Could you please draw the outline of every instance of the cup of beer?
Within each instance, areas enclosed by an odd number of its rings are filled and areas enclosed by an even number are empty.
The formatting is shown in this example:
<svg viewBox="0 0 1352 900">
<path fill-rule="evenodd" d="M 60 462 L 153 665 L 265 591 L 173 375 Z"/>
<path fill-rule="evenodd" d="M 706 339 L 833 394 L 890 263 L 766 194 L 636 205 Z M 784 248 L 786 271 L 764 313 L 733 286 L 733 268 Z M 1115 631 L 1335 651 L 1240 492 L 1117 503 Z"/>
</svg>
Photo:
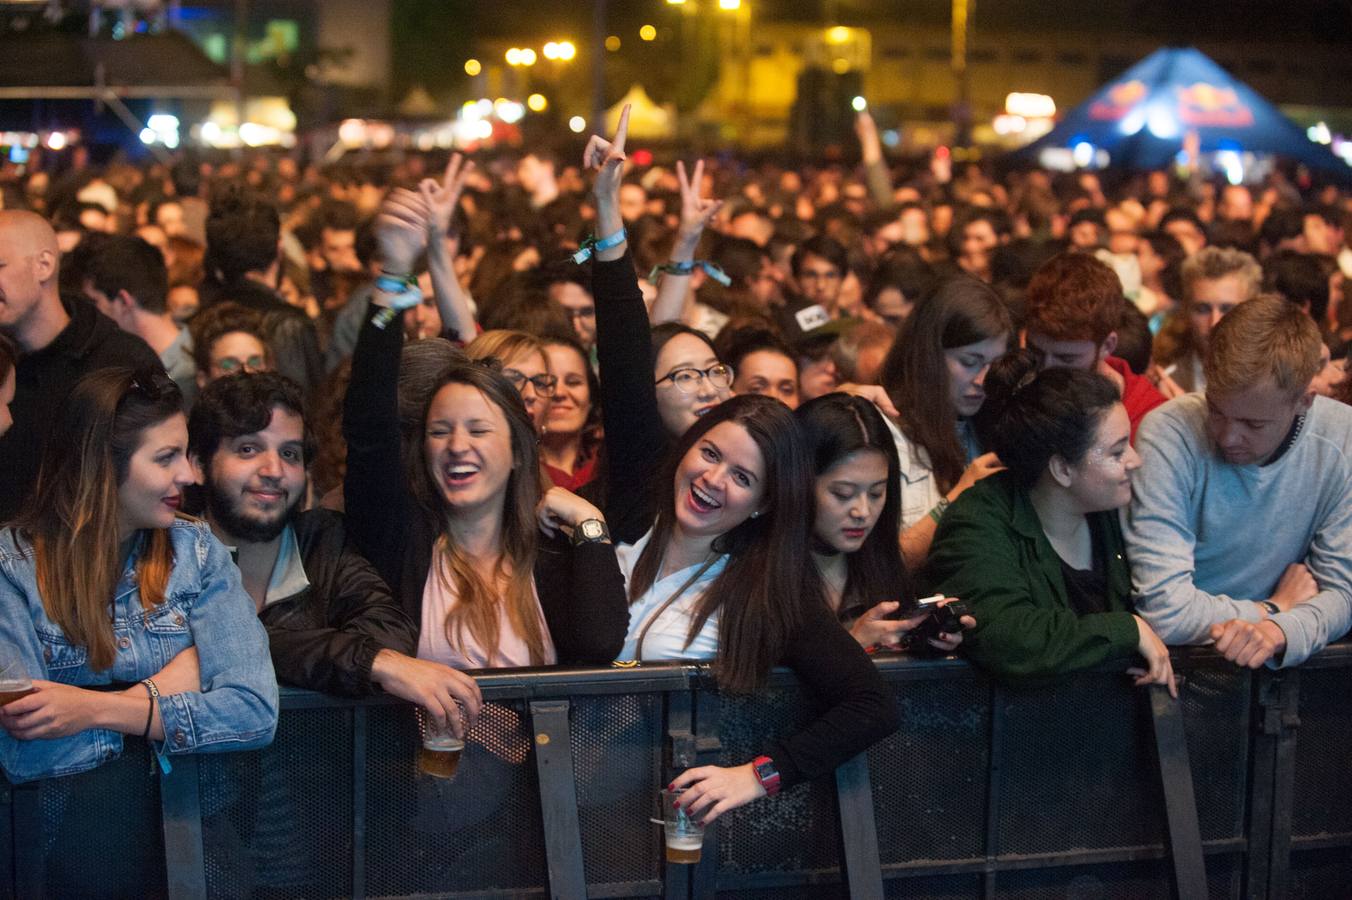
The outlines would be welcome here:
<svg viewBox="0 0 1352 900">
<path fill-rule="evenodd" d="M 0 706 L 6 705 L 34 691 L 34 688 L 16 648 L 0 642 Z"/>
<path fill-rule="evenodd" d="M 450 780 L 455 777 L 465 745 L 463 740 L 454 736 L 449 727 L 439 728 L 434 720 L 424 712 L 421 716 L 422 722 L 422 744 L 417 757 L 417 769 L 419 773 L 432 777 Z"/>
<path fill-rule="evenodd" d="M 684 864 L 699 863 L 704 835 L 704 826 L 694 820 L 677 803 L 685 789 L 661 791 L 661 800 L 665 838 L 666 857 L 667 863 Z"/>
</svg>

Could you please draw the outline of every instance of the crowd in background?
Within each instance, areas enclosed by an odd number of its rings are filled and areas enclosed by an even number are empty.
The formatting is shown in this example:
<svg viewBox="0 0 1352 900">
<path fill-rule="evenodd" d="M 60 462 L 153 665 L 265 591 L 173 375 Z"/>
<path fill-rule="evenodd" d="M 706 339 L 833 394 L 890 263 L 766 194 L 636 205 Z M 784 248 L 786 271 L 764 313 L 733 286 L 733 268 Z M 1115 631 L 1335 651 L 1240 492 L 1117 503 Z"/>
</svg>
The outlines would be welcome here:
<svg viewBox="0 0 1352 900">
<path fill-rule="evenodd" d="M 1262 184 L 1236 185 L 1174 172 L 1054 172 L 887 160 L 869 115 L 858 117 L 859 164 L 795 165 L 727 156 L 668 164 L 626 142 L 627 111 L 614 135 L 592 138 L 579 161 L 540 147 L 468 158 L 410 155 L 316 164 L 262 151 L 220 161 L 0 169 L 0 523 L 0 647 L 27 668 L 37 690 L 0 709 L 2 765 L 15 781 L 86 770 L 117 752 L 123 734 L 150 739 L 160 755 L 265 745 L 277 723 L 277 682 L 350 695 L 384 689 L 423 708 L 428 728 L 473 729 L 483 700 L 470 672 L 493 667 L 709 659 L 726 690 L 756 690 L 774 665 L 790 665 L 822 701 L 818 719 L 742 766 L 682 772 L 687 804 L 706 819 L 834 767 L 898 726 L 895 707 L 867 654 L 960 652 L 1000 677 L 1030 683 L 1108 664 L 1176 692 L 1167 645 L 1210 643 L 1236 665 L 1297 665 L 1352 625 L 1352 386 L 1344 367 L 1351 342 L 1349 195 L 1275 168 Z"/>
</svg>

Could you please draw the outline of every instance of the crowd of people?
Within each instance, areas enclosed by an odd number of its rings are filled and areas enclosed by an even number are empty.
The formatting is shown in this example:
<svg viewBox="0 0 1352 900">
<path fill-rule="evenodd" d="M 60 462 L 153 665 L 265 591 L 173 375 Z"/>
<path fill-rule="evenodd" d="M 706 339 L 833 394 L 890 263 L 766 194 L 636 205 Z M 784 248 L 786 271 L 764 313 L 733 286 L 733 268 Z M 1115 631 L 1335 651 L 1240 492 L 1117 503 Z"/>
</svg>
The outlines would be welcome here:
<svg viewBox="0 0 1352 900">
<path fill-rule="evenodd" d="M 790 666 L 821 704 L 809 724 L 735 767 L 697 767 L 676 776 L 689 810 L 705 820 L 836 767 L 898 727 L 898 711 L 870 653 L 960 653 L 999 678 L 1030 685 L 1106 665 L 1177 694 L 1168 646 L 1209 644 L 1237 666 L 1296 666 L 1352 626 L 1352 388 L 1343 369 L 1352 323 L 1340 286 L 1352 269 L 1347 196 L 1279 174 L 1252 188 L 1164 172 L 1055 175 L 888 162 L 868 114 L 859 117 L 860 166 L 750 165 L 733 159 L 636 165 L 627 152 L 627 109 L 611 137 L 592 136 L 578 165 L 542 149 L 449 161 L 440 177 L 422 155 L 320 167 L 262 153 L 216 164 L 0 169 L 0 649 L 35 688 L 0 709 L 0 764 L 14 782 L 84 771 L 118 754 L 124 734 L 148 739 L 166 769 L 173 754 L 265 746 L 276 727 L 279 683 L 354 697 L 382 690 L 420 707 L 429 723 L 463 737 L 483 708 L 473 673 L 491 668 L 707 660 L 725 691 L 756 692 L 777 665 Z"/>
</svg>

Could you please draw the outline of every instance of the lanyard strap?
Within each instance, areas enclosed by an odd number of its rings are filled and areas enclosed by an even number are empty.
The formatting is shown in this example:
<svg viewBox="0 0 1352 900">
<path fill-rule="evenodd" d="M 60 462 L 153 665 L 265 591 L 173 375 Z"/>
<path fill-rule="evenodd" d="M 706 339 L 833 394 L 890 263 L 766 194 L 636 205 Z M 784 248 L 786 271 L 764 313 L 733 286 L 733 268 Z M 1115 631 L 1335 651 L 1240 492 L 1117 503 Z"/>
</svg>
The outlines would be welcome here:
<svg viewBox="0 0 1352 900">
<path fill-rule="evenodd" d="M 650 629 L 660 616 L 688 589 L 709 569 L 717 557 L 711 556 L 673 593 L 668 597 L 648 619 L 639 632 L 635 653 L 635 660 L 641 662 L 643 658 L 642 653 L 645 640 Z"/>
</svg>

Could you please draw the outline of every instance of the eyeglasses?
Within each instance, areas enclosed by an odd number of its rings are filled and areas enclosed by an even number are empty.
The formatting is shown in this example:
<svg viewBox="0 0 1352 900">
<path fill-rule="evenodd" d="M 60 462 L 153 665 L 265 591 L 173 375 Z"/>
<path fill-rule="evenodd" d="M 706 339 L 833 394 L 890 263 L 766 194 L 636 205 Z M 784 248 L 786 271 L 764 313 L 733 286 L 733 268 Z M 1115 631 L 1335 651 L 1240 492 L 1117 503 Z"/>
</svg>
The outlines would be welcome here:
<svg viewBox="0 0 1352 900">
<path fill-rule="evenodd" d="M 580 319 L 595 319 L 595 309 L 590 307 L 588 308 L 574 309 L 564 308 L 565 314 L 569 320 Z"/>
<path fill-rule="evenodd" d="M 523 391 L 527 382 L 531 384 L 538 395 L 546 397 L 554 396 L 558 381 L 556 376 L 544 374 L 529 377 L 515 369 L 507 368 L 502 370 L 502 374 L 510 381 L 518 392 Z"/>
<path fill-rule="evenodd" d="M 654 382 L 659 385 L 664 381 L 670 380 L 682 394 L 691 394 L 697 392 L 700 381 L 707 379 L 712 386 L 720 390 L 730 387 L 735 375 L 731 366 L 720 363 L 703 370 L 691 367 L 679 368 Z"/>
<path fill-rule="evenodd" d="M 241 370 L 252 373 L 266 370 L 266 361 L 263 356 L 253 355 L 246 358 L 230 357 L 223 357 L 215 361 L 215 367 L 225 374 L 231 374 Z"/>
</svg>

